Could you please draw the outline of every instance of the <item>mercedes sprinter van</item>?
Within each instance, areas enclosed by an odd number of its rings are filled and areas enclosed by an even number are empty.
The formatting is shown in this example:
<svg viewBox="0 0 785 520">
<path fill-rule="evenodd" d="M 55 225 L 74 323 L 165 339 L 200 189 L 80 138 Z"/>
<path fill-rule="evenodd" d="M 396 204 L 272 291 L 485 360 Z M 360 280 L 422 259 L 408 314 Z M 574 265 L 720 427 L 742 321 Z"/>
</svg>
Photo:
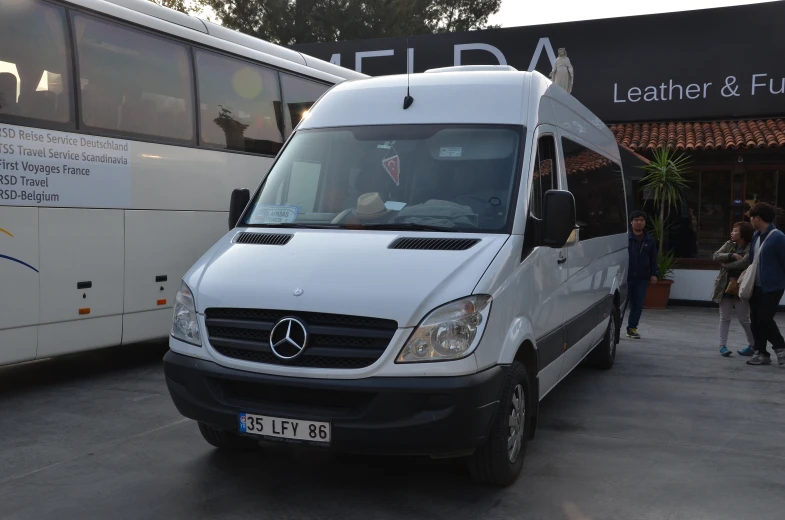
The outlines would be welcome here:
<svg viewBox="0 0 785 520">
<path fill-rule="evenodd" d="M 537 72 L 520 72 L 508 67 L 454 67 L 417 74 L 345 81 L 326 92 L 303 119 L 254 193 L 234 192 L 230 212 L 230 231 L 186 273 L 176 300 L 164 375 L 178 411 L 196 421 L 206 442 L 223 449 L 249 449 L 262 440 L 318 446 L 342 452 L 464 457 L 477 481 L 507 486 L 520 474 L 526 448 L 536 429 L 539 401 L 583 361 L 608 370 L 614 363 L 628 268 L 627 208 L 619 149 L 611 131 L 576 99 Z"/>
</svg>

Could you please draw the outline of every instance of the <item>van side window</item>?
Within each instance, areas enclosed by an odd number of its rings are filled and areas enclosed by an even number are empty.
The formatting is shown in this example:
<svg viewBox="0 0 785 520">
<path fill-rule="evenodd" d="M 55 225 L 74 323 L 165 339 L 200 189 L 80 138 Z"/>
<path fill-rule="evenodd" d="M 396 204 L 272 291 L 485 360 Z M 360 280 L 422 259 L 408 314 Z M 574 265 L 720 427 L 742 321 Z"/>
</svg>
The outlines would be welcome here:
<svg viewBox="0 0 785 520">
<path fill-rule="evenodd" d="M 66 36 L 65 9 L 47 3 L 30 0 L 22 0 L 16 2 L 4 3 L 0 33 L 0 117 L 7 115 L 64 123 L 71 121 L 72 104 L 70 66 L 69 59 L 71 52 Z"/>
<path fill-rule="evenodd" d="M 617 234 L 625 233 L 627 229 L 624 200 L 624 192 L 621 166 L 600 154 L 566 138 L 562 138 L 562 142 L 568 187 L 575 199 L 577 223 L 580 228 L 580 239 L 584 240 Z"/>
<path fill-rule="evenodd" d="M 539 138 L 532 177 L 532 183 L 530 205 L 530 214 L 538 219 L 542 219 L 544 194 L 549 190 L 558 188 L 556 169 L 554 168 L 555 162 L 555 144 L 553 136 L 547 135 Z"/>
</svg>

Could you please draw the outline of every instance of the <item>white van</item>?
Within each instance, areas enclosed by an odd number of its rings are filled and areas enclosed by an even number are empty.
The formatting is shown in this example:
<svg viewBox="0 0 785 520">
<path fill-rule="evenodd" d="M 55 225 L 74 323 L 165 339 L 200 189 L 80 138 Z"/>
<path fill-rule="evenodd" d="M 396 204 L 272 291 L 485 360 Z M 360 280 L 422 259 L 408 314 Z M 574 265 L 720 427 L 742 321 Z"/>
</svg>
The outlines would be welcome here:
<svg viewBox="0 0 785 520">
<path fill-rule="evenodd" d="M 627 213 L 619 151 L 612 132 L 574 98 L 539 74 L 498 67 L 459 67 L 418 74 L 348 81 L 335 86 L 318 101 L 285 146 L 253 197 L 233 194 L 229 232 L 186 274 L 177 298 L 165 373 L 169 390 L 180 413 L 197 421 L 205 440 L 218 448 L 247 449 L 264 439 L 309 444 L 346 452 L 466 457 L 475 479 L 498 485 L 510 484 L 521 471 L 527 441 L 534 435 L 540 400 L 585 358 L 605 369 L 614 365 L 628 262 Z"/>
</svg>

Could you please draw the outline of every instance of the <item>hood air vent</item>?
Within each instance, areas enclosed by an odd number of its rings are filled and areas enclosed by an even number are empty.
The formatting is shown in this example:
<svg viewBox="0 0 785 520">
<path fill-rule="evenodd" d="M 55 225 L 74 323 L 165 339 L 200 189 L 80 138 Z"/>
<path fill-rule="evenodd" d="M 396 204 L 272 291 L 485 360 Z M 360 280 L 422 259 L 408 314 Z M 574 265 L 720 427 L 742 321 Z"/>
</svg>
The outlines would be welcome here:
<svg viewBox="0 0 785 520">
<path fill-rule="evenodd" d="M 236 236 L 234 243 L 244 244 L 265 245 L 275 245 L 282 246 L 287 244 L 293 236 L 292 234 L 278 234 L 264 233 L 242 232 Z"/>
<path fill-rule="evenodd" d="M 481 241 L 478 239 L 464 239 L 442 238 L 411 238 L 403 237 L 395 240 L 388 247 L 389 249 L 412 250 L 429 250 L 452 251 L 460 251 L 469 249 Z"/>
</svg>

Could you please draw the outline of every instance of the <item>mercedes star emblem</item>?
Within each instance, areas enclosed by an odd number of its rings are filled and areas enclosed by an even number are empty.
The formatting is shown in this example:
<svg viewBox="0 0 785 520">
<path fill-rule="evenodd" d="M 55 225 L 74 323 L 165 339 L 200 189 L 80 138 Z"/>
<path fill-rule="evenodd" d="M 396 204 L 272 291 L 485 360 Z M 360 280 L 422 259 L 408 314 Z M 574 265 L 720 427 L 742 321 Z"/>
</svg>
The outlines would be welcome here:
<svg viewBox="0 0 785 520">
<path fill-rule="evenodd" d="M 293 292 L 293 295 L 297 297 L 302 295 L 304 292 L 304 290 L 300 288 L 296 288 Z"/>
<path fill-rule="evenodd" d="M 291 360 L 299 356 L 307 345 L 308 334 L 304 325 L 297 318 L 282 318 L 271 330 L 269 342 L 273 353 L 279 358 L 283 360 Z"/>
</svg>

